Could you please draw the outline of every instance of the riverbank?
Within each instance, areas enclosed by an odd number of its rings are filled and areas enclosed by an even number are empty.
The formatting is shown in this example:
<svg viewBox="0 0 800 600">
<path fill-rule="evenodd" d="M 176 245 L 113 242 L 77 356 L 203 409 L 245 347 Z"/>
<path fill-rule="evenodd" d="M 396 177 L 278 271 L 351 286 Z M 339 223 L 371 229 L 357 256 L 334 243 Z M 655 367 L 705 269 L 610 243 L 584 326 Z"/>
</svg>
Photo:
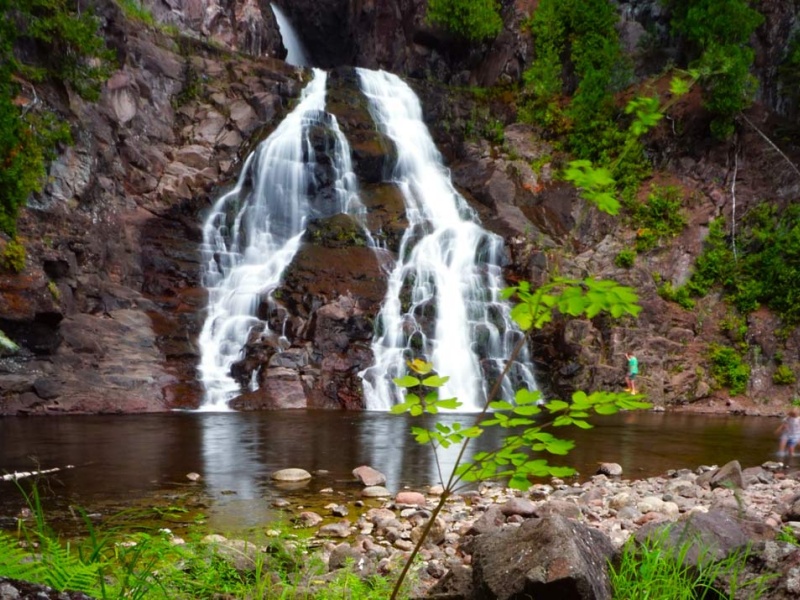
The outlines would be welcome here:
<svg viewBox="0 0 800 600">
<path fill-rule="evenodd" d="M 439 485 L 391 492 L 380 486 L 382 474 L 363 466 L 354 471 L 354 481 L 319 490 L 315 497 L 272 499 L 270 507 L 281 514 L 276 521 L 262 523 L 245 534 L 207 534 L 200 547 L 195 536 L 186 544 L 189 527 L 169 527 L 166 518 L 156 535 L 168 538 L 170 547 L 187 547 L 189 553 L 205 546 L 247 578 L 282 554 L 296 556 L 290 562 L 297 571 L 287 579 L 273 578 L 277 590 L 291 580 L 294 592 L 311 596 L 349 569 L 362 578 L 394 579 L 435 514 L 413 570 L 414 595 L 438 598 L 472 598 L 474 586 L 494 589 L 487 597 L 510 597 L 499 592 L 496 586 L 525 586 L 532 577 L 539 577 L 543 586 L 557 586 L 587 577 L 598 590 L 607 588 L 606 564 L 621 552 L 628 540 L 668 530 L 684 531 L 687 527 L 717 559 L 744 550 L 753 558 L 743 566 L 742 576 L 757 578 L 771 572 L 769 593 L 761 598 L 787 599 L 800 592 L 800 580 L 795 566 L 800 560 L 800 551 L 792 542 L 800 531 L 800 473 L 794 458 L 789 465 L 774 461 L 742 469 L 736 461 L 724 465 L 673 470 L 656 477 L 627 479 L 615 463 L 601 464 L 599 473 L 582 482 L 553 479 L 519 492 L 491 482 L 444 498 Z M 529 562 L 509 574 L 498 577 L 510 553 Z M 559 560 L 571 566 L 565 571 L 558 568 Z M 144 539 L 131 532 L 130 541 Z M 604 597 L 579 595 L 574 598 Z"/>
</svg>

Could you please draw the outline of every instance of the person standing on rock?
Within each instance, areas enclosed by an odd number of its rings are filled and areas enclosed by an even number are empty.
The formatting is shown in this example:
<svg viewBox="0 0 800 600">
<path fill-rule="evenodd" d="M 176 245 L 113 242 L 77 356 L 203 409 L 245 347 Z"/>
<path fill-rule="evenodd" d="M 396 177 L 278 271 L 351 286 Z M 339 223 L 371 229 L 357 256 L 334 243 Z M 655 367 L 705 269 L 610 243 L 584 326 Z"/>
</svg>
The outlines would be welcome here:
<svg viewBox="0 0 800 600">
<path fill-rule="evenodd" d="M 627 374 L 625 379 L 626 383 L 625 391 L 629 391 L 633 395 L 637 394 L 635 381 L 638 374 L 638 359 L 631 353 L 626 352 L 625 356 L 628 362 Z"/>
<path fill-rule="evenodd" d="M 778 455 L 783 456 L 788 451 L 790 457 L 794 456 L 794 450 L 800 440 L 800 410 L 793 406 L 788 412 L 786 417 L 782 420 L 781 424 L 776 431 L 780 436 Z"/>
</svg>

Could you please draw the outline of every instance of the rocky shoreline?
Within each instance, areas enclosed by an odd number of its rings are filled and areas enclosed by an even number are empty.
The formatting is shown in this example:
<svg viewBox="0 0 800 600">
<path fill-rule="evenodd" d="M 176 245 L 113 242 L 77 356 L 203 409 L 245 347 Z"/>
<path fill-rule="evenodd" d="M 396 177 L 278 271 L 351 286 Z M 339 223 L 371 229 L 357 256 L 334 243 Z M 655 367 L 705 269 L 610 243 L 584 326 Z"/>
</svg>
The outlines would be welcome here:
<svg viewBox="0 0 800 600">
<path fill-rule="evenodd" d="M 418 572 L 419 594 L 435 598 L 512 598 L 535 586 L 541 598 L 610 598 L 605 568 L 596 569 L 618 554 L 631 536 L 641 541 L 663 529 L 684 532 L 688 527 L 699 542 L 719 559 L 750 547 L 747 566 L 753 578 L 767 572 L 781 575 L 770 582 L 769 598 L 800 598 L 800 548 L 784 540 L 800 534 L 800 473 L 777 461 L 742 469 L 736 460 L 721 467 L 709 466 L 671 471 L 659 477 L 636 480 L 623 479 L 619 465 L 606 462 L 589 481 L 574 484 L 556 478 L 546 484 L 539 483 L 522 492 L 485 482 L 477 490 L 448 496 L 421 549 Z M 299 528 L 315 528 L 320 551 L 332 571 L 342 567 L 349 557 L 362 573 L 388 574 L 397 570 L 419 539 L 443 493 L 441 486 L 433 486 L 423 493 L 404 489 L 393 495 L 379 485 L 381 474 L 362 466 L 353 473 L 364 483 L 363 498 L 348 503 L 330 502 L 323 510 L 311 511 L 284 501 L 275 502 Z M 525 565 L 509 571 L 503 561 L 526 554 Z M 542 539 L 559 539 L 542 552 Z M 573 595 L 562 595 L 564 586 L 577 590 Z M 559 569 L 558 564 L 569 564 L 569 569 Z M 215 537 L 216 543 L 233 543 Z M 376 507 L 374 497 L 382 500 Z M 506 574 L 498 578 L 498 569 Z"/>
<path fill-rule="evenodd" d="M 673 548 L 690 541 L 693 549 L 686 560 L 697 561 L 704 554 L 719 561 L 740 551 L 748 556 L 738 576 L 744 580 L 767 576 L 767 591 L 758 598 L 781 599 L 800 598 L 800 474 L 800 470 L 775 460 L 744 469 L 734 460 L 724 465 L 675 470 L 645 479 L 626 479 L 616 463 L 602 463 L 597 473 L 584 482 L 553 479 L 520 492 L 489 481 L 475 489 L 447 495 L 441 486 L 390 492 L 381 473 L 365 465 L 354 469 L 352 484 L 321 489 L 316 499 L 275 499 L 271 505 L 283 513 L 290 535 L 266 525 L 260 532 L 275 541 L 261 546 L 249 540 L 212 534 L 203 539 L 240 572 L 254 571 L 258 553 L 268 557 L 279 543 L 292 552 L 308 552 L 327 565 L 328 574 L 307 574 L 299 564 L 297 578 L 309 598 L 347 565 L 361 575 L 396 577 L 432 517 L 436 515 L 412 571 L 414 597 L 469 600 L 525 597 L 535 591 L 537 599 L 611 599 L 607 565 L 617 559 L 631 538 L 641 543 L 649 536 L 657 536 Z M 60 594 L 29 584 L 0 579 L 0 590 L 16 589 L 20 598 L 88 598 L 83 595 Z M 288 468 L 272 475 L 284 490 L 326 474 Z M 293 541 L 292 529 L 310 539 L 304 543 Z M 174 543 L 184 543 L 178 535 L 168 532 Z M 196 474 L 187 475 L 192 482 L 202 479 Z M 301 562 L 311 564 L 310 555 Z"/>
</svg>

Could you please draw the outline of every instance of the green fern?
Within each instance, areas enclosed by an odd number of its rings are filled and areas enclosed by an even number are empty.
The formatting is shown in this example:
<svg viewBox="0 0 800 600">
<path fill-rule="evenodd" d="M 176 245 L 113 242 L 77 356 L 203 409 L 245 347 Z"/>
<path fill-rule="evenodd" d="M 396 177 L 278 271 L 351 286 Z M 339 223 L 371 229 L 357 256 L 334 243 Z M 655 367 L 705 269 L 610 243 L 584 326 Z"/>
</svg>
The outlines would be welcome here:
<svg viewBox="0 0 800 600">
<path fill-rule="evenodd" d="M 22 547 L 17 539 L 7 533 L 0 531 L 0 572 L 4 576 L 10 578 L 31 581 L 42 581 L 46 575 L 46 566 L 39 562 L 34 560 L 34 556 L 27 549 Z"/>
<path fill-rule="evenodd" d="M 69 590 L 82 591 L 91 595 L 98 595 L 98 586 L 102 573 L 102 563 L 84 563 L 70 543 L 63 546 L 56 540 L 45 537 L 40 539 L 41 562 L 47 568 L 43 583 L 59 591 Z"/>
</svg>

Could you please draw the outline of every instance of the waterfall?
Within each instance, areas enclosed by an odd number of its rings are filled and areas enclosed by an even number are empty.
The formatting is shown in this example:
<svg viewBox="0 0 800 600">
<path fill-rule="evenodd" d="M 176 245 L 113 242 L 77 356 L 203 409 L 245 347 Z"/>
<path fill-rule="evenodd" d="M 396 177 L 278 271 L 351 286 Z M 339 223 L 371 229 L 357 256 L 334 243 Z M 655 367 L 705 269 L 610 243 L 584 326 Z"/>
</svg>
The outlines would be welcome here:
<svg viewBox="0 0 800 600">
<path fill-rule="evenodd" d="M 401 241 L 396 262 L 389 275 L 388 287 L 372 346 L 376 364 L 362 372 L 367 409 L 385 410 L 402 399 L 402 393 L 390 380 L 406 373 L 405 361 L 420 356 L 431 362 L 439 374 L 450 376 L 450 381 L 439 391 L 442 398 L 457 397 L 463 404 L 460 410 L 475 411 L 484 407 L 487 382 L 499 374 L 521 334 L 509 318 L 509 306 L 498 297 L 503 284 L 500 265 L 504 245 L 500 238 L 482 229 L 475 214 L 454 187 L 440 155 L 423 121 L 420 103 L 413 91 L 397 76 L 382 71 L 358 70 L 362 90 L 369 101 L 371 114 L 381 130 L 394 141 L 398 157 L 392 177 L 404 197 L 409 225 Z M 515 387 L 537 388 L 525 353 L 513 367 L 504 382 L 503 397 L 509 400 Z"/>
<path fill-rule="evenodd" d="M 200 377 L 206 391 L 201 410 L 228 410 L 227 402 L 248 387 L 252 389 L 258 384 L 254 381 L 239 383 L 231 376 L 231 368 L 242 356 L 242 351 L 249 338 L 257 332 L 269 332 L 267 323 L 258 317 L 258 308 L 265 301 L 269 301 L 296 252 L 309 217 L 328 216 L 341 211 L 363 216 L 355 178 L 350 165 L 350 148 L 334 117 L 324 112 L 327 73 L 314 68 L 312 80 L 303 91 L 299 104 L 247 158 L 235 187 L 216 201 L 203 225 L 202 264 L 202 280 L 209 293 L 207 315 L 199 339 L 201 351 Z M 310 135 L 313 128 L 324 128 L 331 138 L 335 196 L 332 205 L 311 206 L 310 195 L 315 189 L 315 154 Z"/>
<path fill-rule="evenodd" d="M 279 7 L 275 4 L 271 4 L 272 11 L 275 16 L 282 39 L 284 45 L 287 50 L 287 55 L 284 62 L 292 65 L 302 67 L 307 67 L 311 65 L 304 47 L 296 33 L 290 21 Z"/>
</svg>

